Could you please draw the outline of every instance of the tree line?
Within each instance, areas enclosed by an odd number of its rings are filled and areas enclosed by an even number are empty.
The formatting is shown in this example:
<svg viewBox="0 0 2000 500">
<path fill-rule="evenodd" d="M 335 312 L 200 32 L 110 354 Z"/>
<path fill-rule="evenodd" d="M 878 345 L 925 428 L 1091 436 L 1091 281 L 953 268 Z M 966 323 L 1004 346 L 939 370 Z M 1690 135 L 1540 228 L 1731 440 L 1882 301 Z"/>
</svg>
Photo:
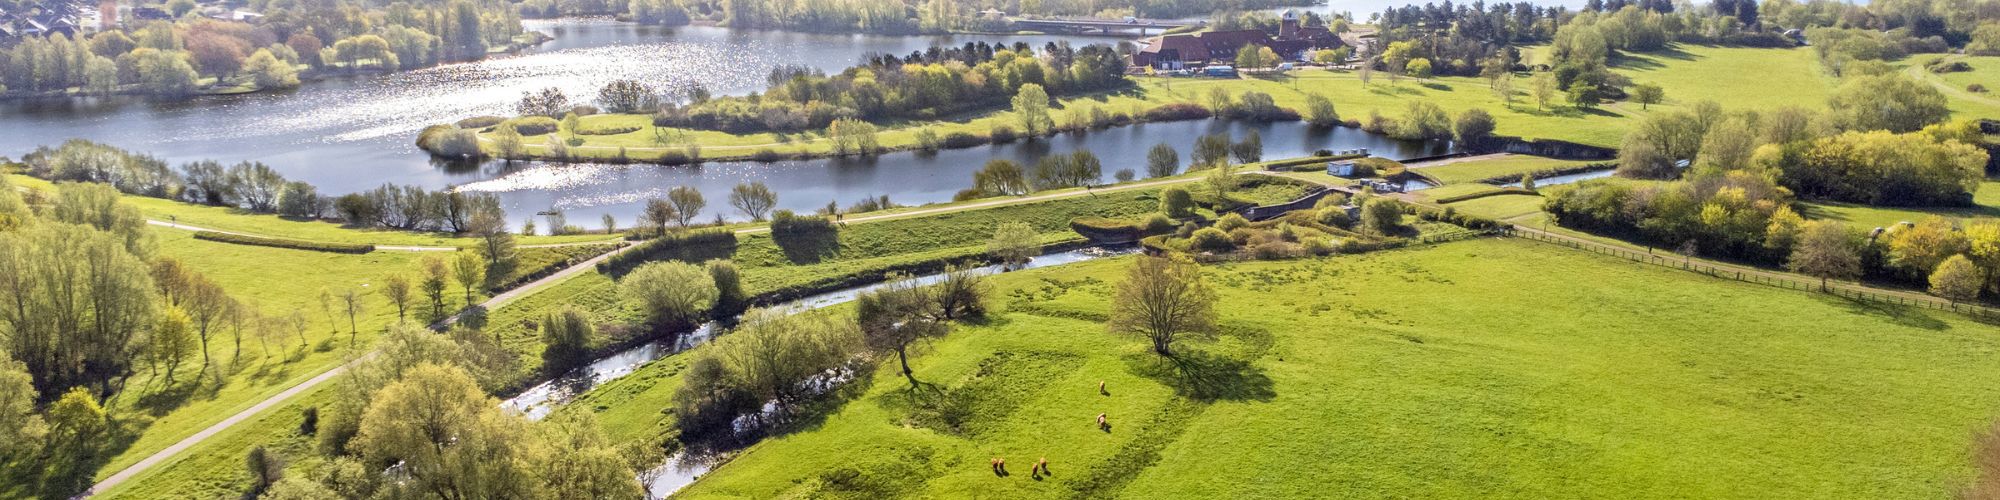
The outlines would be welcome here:
<svg viewBox="0 0 2000 500">
<path fill-rule="evenodd" d="M 299 4 L 275 3 L 264 5 L 263 17 L 248 22 L 211 19 L 194 14 L 192 1 L 175 10 L 176 20 L 138 23 L 84 37 L 59 34 L 43 37 L 27 37 L 20 43 L 0 51 L 0 92 L 40 93 L 75 89 L 88 93 L 140 93 L 183 96 L 200 89 L 204 78 L 216 78 L 219 85 L 238 78 L 261 89 L 298 86 L 300 71 L 324 71 L 369 68 L 395 70 L 484 57 L 490 47 L 505 46 L 522 33 L 519 17 L 505 2 L 456 1 L 429 5 L 398 4 L 385 7 L 372 3 L 342 0 Z"/>
</svg>

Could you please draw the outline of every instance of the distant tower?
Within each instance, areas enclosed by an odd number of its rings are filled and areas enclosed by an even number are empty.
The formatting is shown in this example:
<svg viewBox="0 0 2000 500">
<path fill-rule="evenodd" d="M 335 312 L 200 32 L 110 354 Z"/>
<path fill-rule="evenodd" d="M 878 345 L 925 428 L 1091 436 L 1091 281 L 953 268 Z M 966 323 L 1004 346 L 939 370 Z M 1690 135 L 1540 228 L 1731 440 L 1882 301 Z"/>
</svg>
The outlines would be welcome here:
<svg viewBox="0 0 2000 500">
<path fill-rule="evenodd" d="M 1278 39 L 1285 40 L 1292 39 L 1297 35 L 1299 27 L 1299 17 L 1297 11 L 1288 9 L 1282 13 Z"/>
</svg>

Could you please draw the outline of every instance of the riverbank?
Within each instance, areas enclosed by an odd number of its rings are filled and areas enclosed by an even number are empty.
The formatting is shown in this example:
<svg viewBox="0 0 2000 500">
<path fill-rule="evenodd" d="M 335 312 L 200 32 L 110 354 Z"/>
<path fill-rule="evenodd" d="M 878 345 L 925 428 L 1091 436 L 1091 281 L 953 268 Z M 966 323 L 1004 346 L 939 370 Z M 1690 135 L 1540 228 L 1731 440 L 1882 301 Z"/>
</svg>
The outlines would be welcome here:
<svg viewBox="0 0 2000 500">
<path fill-rule="evenodd" d="M 80 87 L 72 87 L 60 90 L 38 92 L 0 91 L 0 101 L 17 100 L 92 98 L 119 96 L 141 96 L 158 100 L 193 99 L 208 96 L 225 96 L 290 90 L 296 87 L 259 87 L 252 75 L 242 74 L 228 77 L 203 77 L 196 80 L 196 87 L 185 94 L 173 95 L 160 94 L 146 89 L 141 84 L 122 84 L 109 91 L 95 91 Z M 317 69 L 304 64 L 294 65 L 301 86 L 322 80 L 413 71 L 466 61 L 443 61 L 435 65 L 407 69 L 371 68 L 352 69 L 339 67 L 337 62 Z M 518 54 L 524 50 L 555 40 L 552 36 L 542 32 L 530 31 L 514 38 L 508 45 L 489 48 L 487 57 Z"/>
</svg>

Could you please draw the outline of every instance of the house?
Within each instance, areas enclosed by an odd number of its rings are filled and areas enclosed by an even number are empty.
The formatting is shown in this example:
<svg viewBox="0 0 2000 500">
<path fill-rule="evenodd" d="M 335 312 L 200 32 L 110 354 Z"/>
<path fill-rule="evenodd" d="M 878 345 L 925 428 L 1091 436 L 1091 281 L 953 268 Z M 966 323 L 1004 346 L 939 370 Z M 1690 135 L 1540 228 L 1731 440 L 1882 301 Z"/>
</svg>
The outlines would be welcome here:
<svg viewBox="0 0 2000 500">
<path fill-rule="evenodd" d="M 95 32 L 99 26 L 96 12 L 86 9 L 82 3 L 68 0 L 55 0 L 46 2 L 22 4 L 20 9 L 13 11 L 0 10 L 0 39 L 33 36 L 66 35 L 73 36 Z"/>
<path fill-rule="evenodd" d="M 1237 51 L 1247 45 L 1271 48 L 1282 59 L 1290 61 L 1309 60 L 1312 51 L 1342 46 L 1341 40 L 1324 27 L 1306 27 L 1301 25 L 1296 12 L 1288 10 L 1282 15 L 1277 34 L 1255 29 L 1166 35 L 1146 40 L 1143 47 L 1132 55 L 1133 66 L 1144 66 L 1167 70 L 1176 70 L 1211 63 L 1233 63 Z"/>
</svg>

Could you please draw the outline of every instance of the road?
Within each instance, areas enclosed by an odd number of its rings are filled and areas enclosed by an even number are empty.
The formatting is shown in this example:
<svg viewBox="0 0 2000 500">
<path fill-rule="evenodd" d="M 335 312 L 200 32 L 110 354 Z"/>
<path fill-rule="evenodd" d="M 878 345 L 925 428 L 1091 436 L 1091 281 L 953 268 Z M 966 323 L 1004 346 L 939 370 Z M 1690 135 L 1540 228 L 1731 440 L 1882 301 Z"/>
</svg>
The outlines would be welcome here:
<svg viewBox="0 0 2000 500">
<path fill-rule="evenodd" d="M 373 355 L 371 354 L 331 369 L 255 404 L 136 462 L 95 484 L 81 496 L 88 496 L 111 489 L 165 462 L 223 431 L 323 384 Z M 1109 187 L 1007 198 L 882 214 L 844 218 L 844 223 L 863 223 L 1003 206 L 1149 188 L 1201 181 L 1201 177 L 1192 176 L 1123 184 Z M 625 246 L 568 267 L 542 278 L 489 298 L 478 305 L 490 310 L 527 296 L 545 287 L 593 269 L 598 263 L 633 247 Z M 190 231 L 212 231 L 208 229 L 169 222 L 148 220 L 151 225 Z M 378 247 L 378 249 L 396 248 L 411 251 L 454 251 L 458 248 L 442 247 Z M 754 227 L 735 230 L 739 234 L 752 234 L 768 232 L 768 227 Z M 433 326 L 445 325 L 457 321 L 457 314 Z"/>
</svg>

